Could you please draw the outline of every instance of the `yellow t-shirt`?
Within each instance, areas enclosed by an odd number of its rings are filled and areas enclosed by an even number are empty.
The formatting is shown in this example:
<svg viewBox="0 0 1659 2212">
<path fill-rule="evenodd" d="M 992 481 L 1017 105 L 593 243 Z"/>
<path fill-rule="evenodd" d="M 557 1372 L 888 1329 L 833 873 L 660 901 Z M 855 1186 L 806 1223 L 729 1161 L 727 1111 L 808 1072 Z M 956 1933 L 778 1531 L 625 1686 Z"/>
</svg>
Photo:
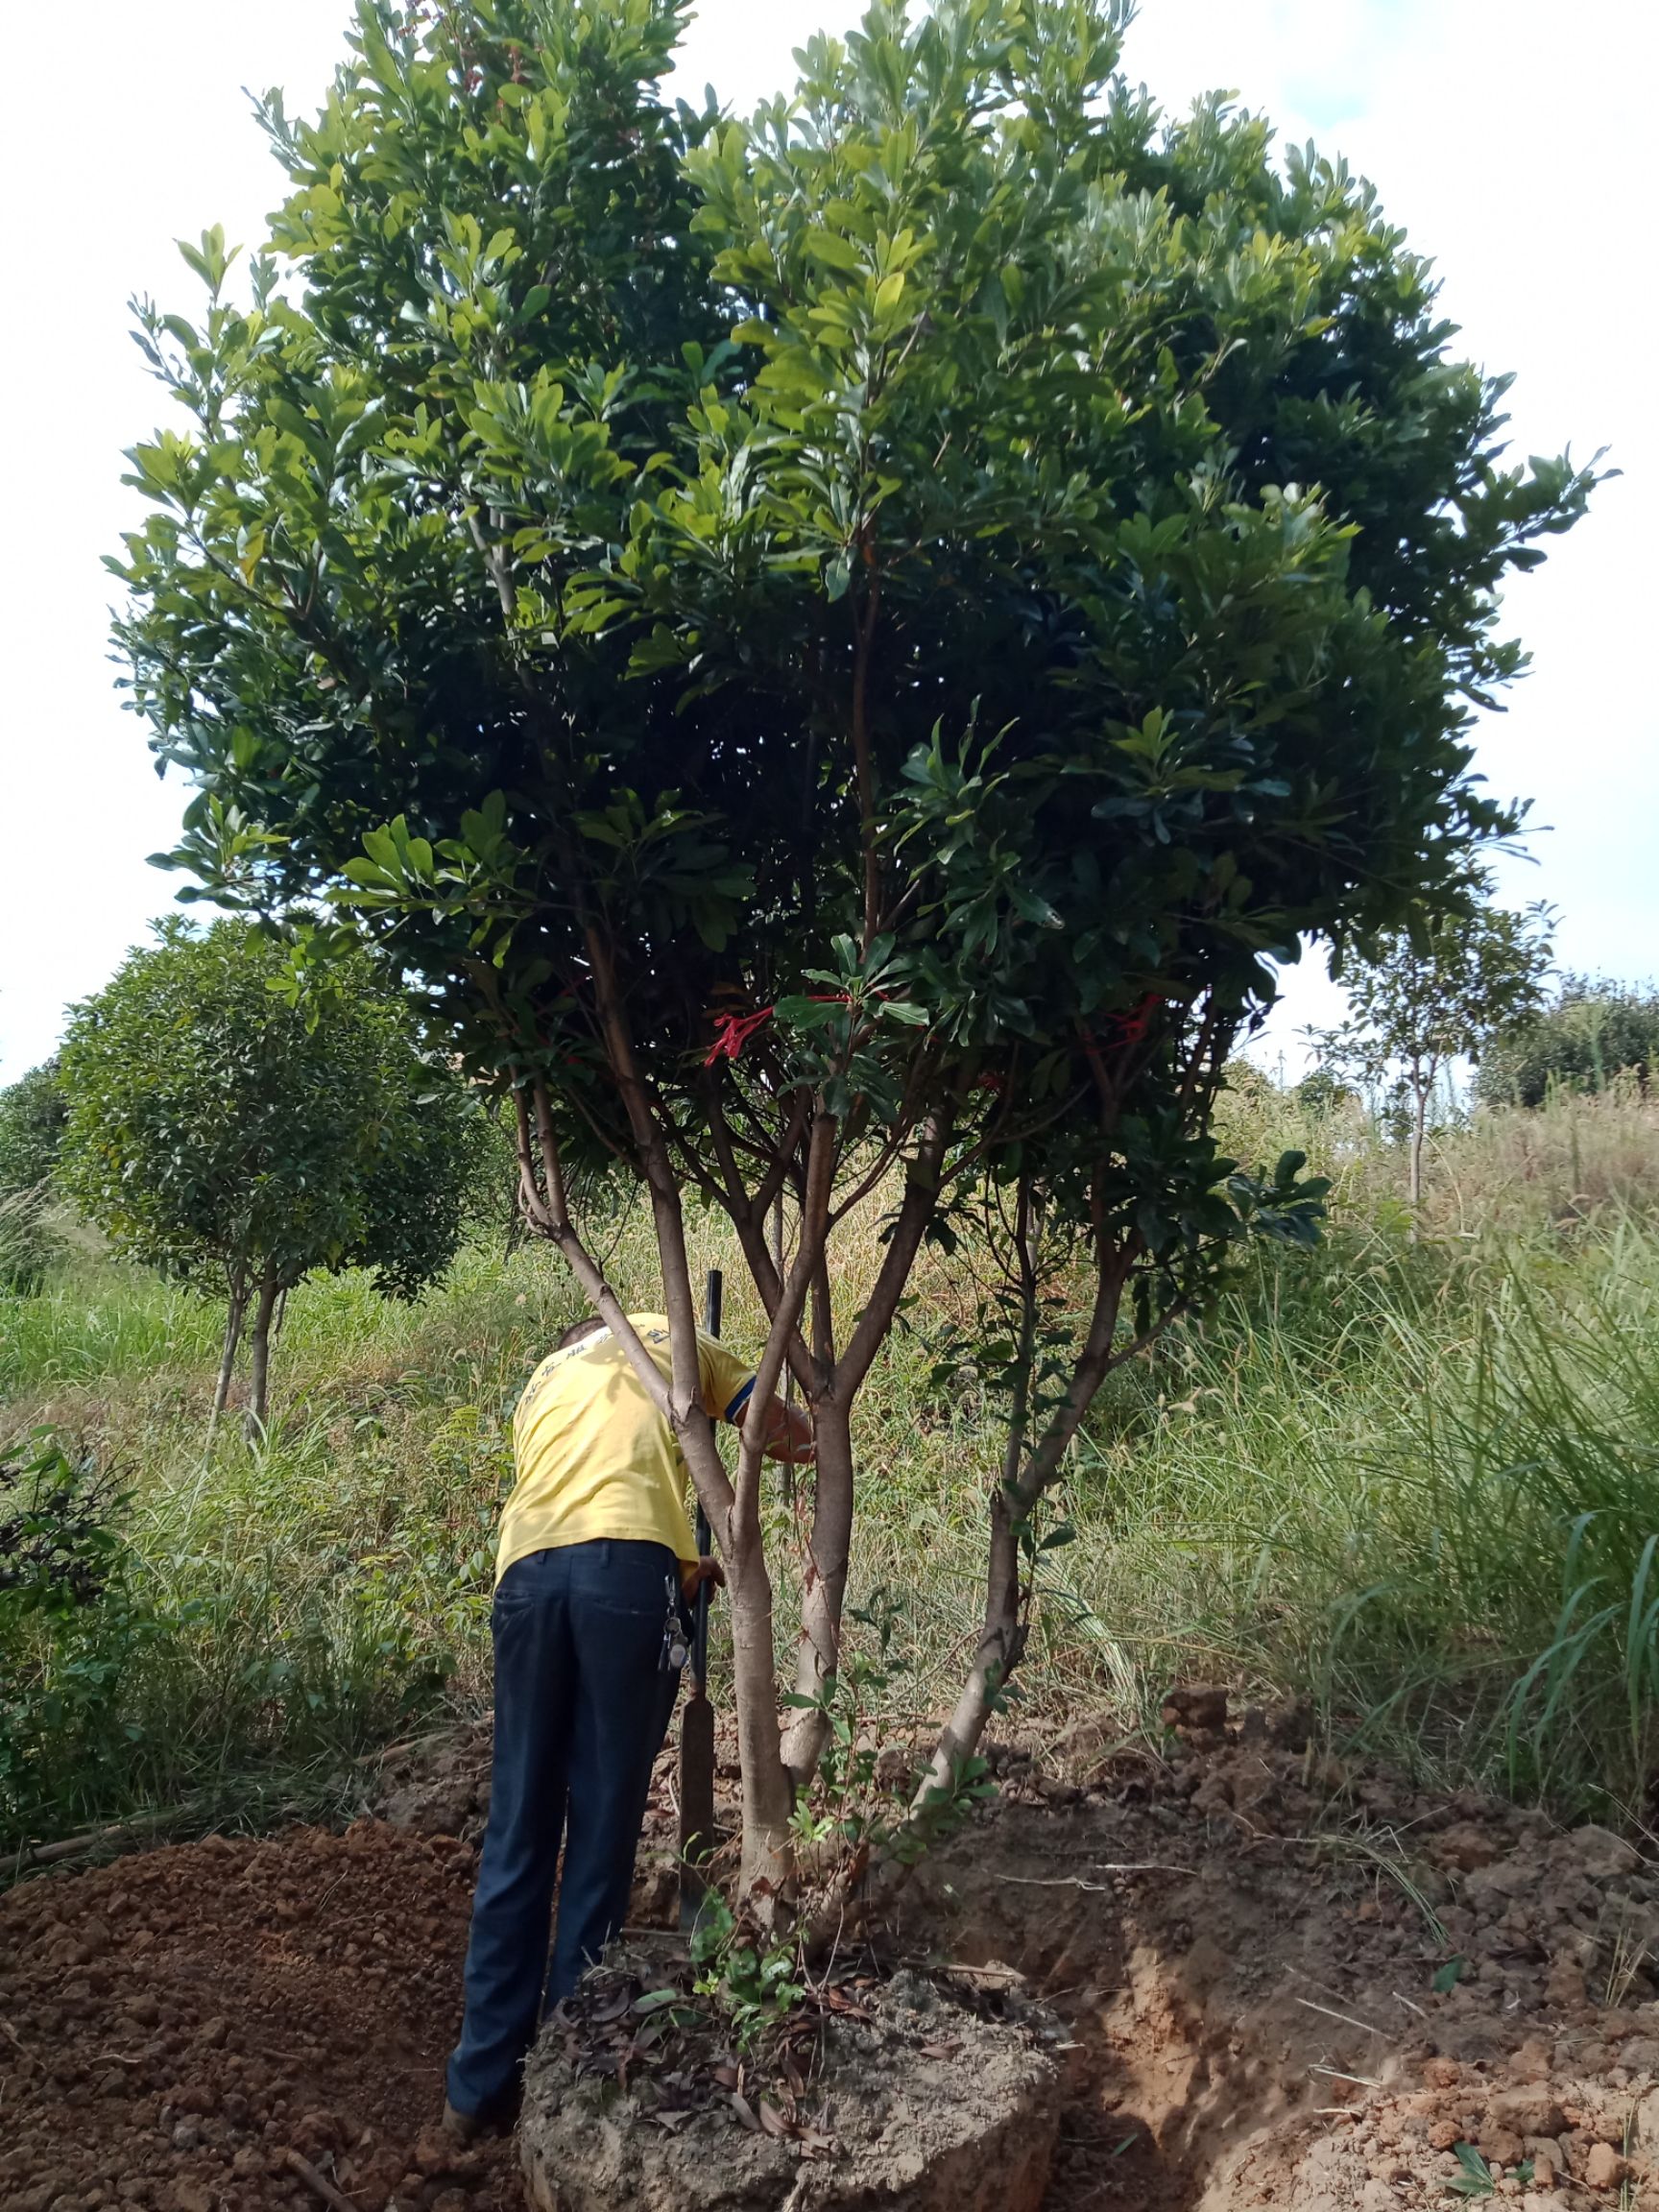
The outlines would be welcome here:
<svg viewBox="0 0 1659 2212">
<path fill-rule="evenodd" d="M 538 1551 L 603 1539 L 652 1542 L 666 1546 L 684 1562 L 697 1555 L 684 1503 L 689 1473 L 667 1423 L 652 1402 L 621 1345 L 607 1328 L 547 1357 L 535 1371 L 517 1405 L 514 1426 L 517 1482 L 502 1513 L 496 1557 L 496 1579 L 517 1559 Z M 752 1370 L 716 1338 L 698 1332 L 699 1363 L 704 1404 L 717 1416 L 733 1421 L 741 1415 L 755 1380 Z M 661 1313 L 629 1316 L 665 1380 L 672 1372 L 668 1324 Z"/>
</svg>

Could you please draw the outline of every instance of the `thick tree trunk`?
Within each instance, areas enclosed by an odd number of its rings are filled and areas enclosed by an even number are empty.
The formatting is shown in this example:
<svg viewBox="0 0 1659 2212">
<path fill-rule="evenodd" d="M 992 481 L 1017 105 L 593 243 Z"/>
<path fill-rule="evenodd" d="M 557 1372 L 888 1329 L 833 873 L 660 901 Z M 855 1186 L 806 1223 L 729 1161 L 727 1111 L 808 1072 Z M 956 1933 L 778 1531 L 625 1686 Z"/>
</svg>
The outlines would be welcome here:
<svg viewBox="0 0 1659 2212">
<path fill-rule="evenodd" d="M 832 1695 L 838 1670 L 841 1621 L 847 1579 L 854 1511 L 854 1461 L 850 1431 L 851 1409 L 838 1394 L 832 1394 L 814 1407 L 816 1463 L 814 1509 L 802 1585 L 802 1623 L 797 1651 L 794 1688 L 797 1695 L 814 1700 L 811 1708 L 796 1708 L 784 1735 L 782 1757 L 796 1787 L 805 1787 L 816 1769 L 829 1739 L 830 1723 L 825 1702 Z"/>
<path fill-rule="evenodd" d="M 245 1317 L 248 1293 L 245 1278 L 238 1274 L 231 1274 L 226 1326 L 221 1358 L 210 1417 L 208 1438 L 210 1443 L 227 1405 Z"/>
<path fill-rule="evenodd" d="M 276 1270 L 269 1266 L 262 1279 L 251 1336 L 251 1365 L 250 1399 L 245 1431 L 252 1442 L 264 1434 L 267 1420 L 270 1343 L 272 1323 L 279 1292 Z"/>
<path fill-rule="evenodd" d="M 781 1756 L 771 1583 L 757 1533 L 726 1553 L 733 1654 L 733 1681 L 742 1785 L 742 1823 L 738 1895 L 754 1904 L 763 1921 L 771 1919 L 776 1902 L 787 1899 L 794 1872 L 793 1839 L 789 1829 L 794 1791 Z"/>
</svg>

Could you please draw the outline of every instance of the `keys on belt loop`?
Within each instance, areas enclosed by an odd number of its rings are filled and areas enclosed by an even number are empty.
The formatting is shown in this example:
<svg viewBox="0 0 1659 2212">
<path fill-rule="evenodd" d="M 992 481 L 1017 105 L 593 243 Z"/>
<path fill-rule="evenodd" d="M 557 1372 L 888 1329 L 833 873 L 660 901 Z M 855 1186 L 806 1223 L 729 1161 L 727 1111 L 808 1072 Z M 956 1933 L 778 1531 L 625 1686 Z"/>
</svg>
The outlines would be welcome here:
<svg viewBox="0 0 1659 2212">
<path fill-rule="evenodd" d="M 689 1642 L 685 1628 L 679 1592 L 672 1575 L 665 1575 L 664 1583 L 667 1604 L 659 1671 L 662 1673 L 679 1672 L 685 1668 L 689 1656 Z"/>
</svg>

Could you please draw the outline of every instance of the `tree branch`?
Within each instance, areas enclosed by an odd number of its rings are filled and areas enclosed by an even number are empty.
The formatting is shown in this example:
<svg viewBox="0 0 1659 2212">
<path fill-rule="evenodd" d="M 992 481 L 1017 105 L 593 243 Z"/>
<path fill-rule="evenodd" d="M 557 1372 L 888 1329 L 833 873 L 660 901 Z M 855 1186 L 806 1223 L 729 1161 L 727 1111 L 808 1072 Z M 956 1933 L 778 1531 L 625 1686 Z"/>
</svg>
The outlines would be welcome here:
<svg viewBox="0 0 1659 2212">
<path fill-rule="evenodd" d="M 911 1163 L 897 1222 L 869 1298 L 835 1370 L 835 1388 L 850 1397 L 857 1390 L 890 1327 L 924 1236 L 932 1217 L 943 1177 L 943 1166 L 958 1109 L 951 1099 L 926 1118 L 916 1156 Z"/>
</svg>

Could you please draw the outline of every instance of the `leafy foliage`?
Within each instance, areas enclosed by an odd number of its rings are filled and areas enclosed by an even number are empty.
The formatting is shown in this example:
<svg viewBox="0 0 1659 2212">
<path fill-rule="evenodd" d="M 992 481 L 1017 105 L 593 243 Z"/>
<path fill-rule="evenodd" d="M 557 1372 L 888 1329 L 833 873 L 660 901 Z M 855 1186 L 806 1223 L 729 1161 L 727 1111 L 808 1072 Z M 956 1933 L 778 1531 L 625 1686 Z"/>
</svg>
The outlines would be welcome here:
<svg viewBox="0 0 1659 2212">
<path fill-rule="evenodd" d="M 1431 276 L 1360 180 L 1217 99 L 1167 120 L 1119 76 L 1123 0 L 877 0 L 849 37 L 808 42 L 797 89 L 742 123 L 658 96 L 684 16 L 677 0 L 474 0 L 430 12 L 360 0 L 349 57 L 315 124 L 263 110 L 291 191 L 237 304 L 222 233 L 186 252 L 207 296 L 194 323 L 140 302 L 138 341 L 188 421 L 131 455 L 151 517 L 114 565 L 131 596 L 118 634 L 156 755 L 199 786 L 172 863 L 223 901 L 339 917 L 305 937 L 314 958 L 356 933 L 418 984 L 467 1067 L 520 1098 L 526 1192 L 596 1300 L 605 1286 L 569 1218 L 566 1166 L 615 1156 L 649 1185 L 683 1364 L 691 1307 L 678 1193 L 689 1184 L 732 1215 L 785 1357 L 831 1441 L 888 1327 L 923 1238 L 976 1180 L 1036 1203 L 1094 1269 L 1098 1294 L 1061 1405 L 1023 1440 L 1002 1536 L 1028 1518 L 1109 1366 L 1122 1302 L 1137 1343 L 1211 1292 L 1243 1226 L 1305 1235 L 1320 1198 L 1297 1174 L 1243 1179 L 1210 1133 L 1224 1064 L 1305 935 L 1360 951 L 1456 899 L 1474 849 L 1515 823 L 1471 778 L 1468 717 L 1523 665 L 1496 629 L 1499 587 L 1584 511 L 1595 467 L 1504 460 L 1503 384 L 1456 358 Z M 899 1168 L 882 1277 L 846 1343 L 836 1339 L 827 1252 L 837 1224 Z M 764 1616 L 754 1467 L 732 1494 L 732 1601 Z M 852 1451 L 817 1481 L 825 1552 L 845 1556 Z M 781 1195 L 802 1223 L 787 1287 L 761 1227 Z M 701 1433 L 690 1462 L 716 1520 L 725 1479 Z M 834 1651 L 826 1619 L 805 1719 L 820 1724 Z"/>
<path fill-rule="evenodd" d="M 1604 1091 L 1619 1075 L 1634 1075 L 1645 1087 L 1659 1057 L 1659 992 L 1572 974 L 1563 975 L 1553 1000 L 1522 1025 L 1488 1044 L 1477 1073 L 1477 1093 L 1485 1103 L 1540 1107 L 1553 1088 L 1581 1092 Z"/>
<path fill-rule="evenodd" d="M 691 1938 L 695 1994 L 710 2002 L 727 2023 L 738 2050 L 749 2051 L 772 2029 L 785 2021 L 805 1993 L 805 1965 L 795 1944 L 766 1938 L 729 1907 L 717 1892 L 709 1892 Z"/>
<path fill-rule="evenodd" d="M 0 1093 L 0 1194 L 39 1190 L 49 1183 L 55 1166 L 66 1114 L 56 1058 L 29 1071 Z"/>
<path fill-rule="evenodd" d="M 207 1292 L 228 1293 L 233 1307 L 252 1283 L 279 1294 L 315 1268 L 371 1267 L 386 1294 L 410 1298 L 445 1269 L 458 1242 L 464 1201 L 481 1140 L 479 1118 L 464 1085 L 421 1049 L 408 1001 L 362 958 L 341 962 L 323 990 L 290 1003 L 280 994 L 289 968 L 284 946 L 247 921 L 223 920 L 200 935 L 180 919 L 159 926 L 156 945 L 133 952 L 105 990 L 74 1010 L 62 1052 L 62 1084 L 70 1106 L 60 1168 L 62 1185 L 121 1251 Z"/>
</svg>

